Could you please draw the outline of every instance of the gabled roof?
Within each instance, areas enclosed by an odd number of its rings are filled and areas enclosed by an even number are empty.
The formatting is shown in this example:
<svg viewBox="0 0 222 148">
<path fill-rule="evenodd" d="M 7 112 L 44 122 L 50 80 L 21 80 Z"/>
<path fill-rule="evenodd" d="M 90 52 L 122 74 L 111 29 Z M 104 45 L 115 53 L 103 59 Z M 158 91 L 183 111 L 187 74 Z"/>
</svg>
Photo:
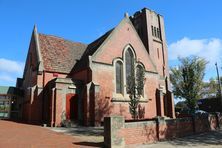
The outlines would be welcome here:
<svg viewBox="0 0 222 148">
<path fill-rule="evenodd" d="M 41 34 L 39 33 L 38 35 L 41 55 L 43 60 L 44 70 L 48 71 L 66 73 L 70 73 L 70 72 L 75 64 L 76 64 L 77 60 L 79 60 L 83 54 L 87 47 L 87 45 L 82 43 L 69 41 L 62 38 L 50 35 Z"/>
<path fill-rule="evenodd" d="M 88 56 L 89 56 L 93 55 L 100 46 L 106 39 L 111 33 L 114 29 L 112 29 L 110 30 L 96 40 L 89 44 L 86 49 L 81 58 L 74 66 L 73 70 L 79 70 L 86 67 L 88 63 Z"/>
<path fill-rule="evenodd" d="M 80 70 L 86 68 L 88 65 L 88 57 L 94 54 L 99 51 L 103 43 L 105 43 L 112 35 L 122 23 L 123 22 L 128 22 L 134 28 L 132 23 L 131 22 L 128 17 L 125 17 L 116 27 L 110 30 L 96 40 L 89 44 L 89 45 L 77 42 L 73 42 L 59 37 L 38 33 L 38 40 L 40 52 L 43 64 L 44 70 L 54 72 L 68 73 L 67 74 L 76 70 Z M 151 59 L 150 60 L 156 72 L 155 65 Z M 141 42 L 143 45 L 142 41 Z"/>
<path fill-rule="evenodd" d="M 111 33 L 114 29 L 112 29 L 110 30 L 96 40 L 89 44 L 86 50 L 83 55 L 84 56 L 88 56 L 93 54 L 100 46 L 106 39 Z"/>
<path fill-rule="evenodd" d="M 38 33 L 38 39 L 40 48 L 41 56 L 41 57 L 43 61 L 44 70 L 48 71 L 66 73 L 70 73 L 73 69 L 75 66 L 75 69 L 79 69 L 84 68 L 87 66 L 88 56 L 93 54 L 109 35 L 112 31 L 114 29 L 111 29 L 111 30 L 107 32 L 102 36 L 93 42 L 89 44 L 89 45 L 77 42 L 73 42 L 56 36 L 41 34 L 43 33 Z"/>
<path fill-rule="evenodd" d="M 106 37 L 103 41 L 104 43 L 102 44 L 101 42 L 100 46 L 98 46 L 94 53 L 94 57 L 98 56 L 97 55 L 101 50 L 103 46 L 107 41 L 112 39 L 114 33 L 115 34 L 117 31 L 118 33 L 119 28 L 126 23 L 127 23 L 132 27 L 135 32 L 135 34 L 143 47 L 144 50 L 146 50 L 146 48 L 143 43 L 142 40 L 138 34 L 134 26 L 128 16 L 129 15 L 126 15 L 117 26 L 113 29 L 111 31 Z M 149 61 L 151 65 L 152 67 L 152 71 L 156 73 L 157 73 L 156 65 L 155 64 L 152 59 L 151 59 L 149 54 L 147 52 L 148 58 L 149 60 L 147 62 Z"/>
</svg>

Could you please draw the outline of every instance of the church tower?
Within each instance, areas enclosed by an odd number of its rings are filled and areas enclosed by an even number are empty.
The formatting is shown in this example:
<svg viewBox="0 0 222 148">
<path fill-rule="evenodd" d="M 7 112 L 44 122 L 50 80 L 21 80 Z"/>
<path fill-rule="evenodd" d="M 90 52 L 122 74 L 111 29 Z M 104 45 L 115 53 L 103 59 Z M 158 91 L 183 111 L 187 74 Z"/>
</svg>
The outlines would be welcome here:
<svg viewBox="0 0 222 148">
<path fill-rule="evenodd" d="M 159 14 L 146 8 L 145 8 L 140 11 L 137 12 L 132 16 L 130 18 L 135 28 L 143 43 L 146 48 L 148 53 L 154 62 L 155 62 L 157 70 L 160 76 L 167 77 L 168 77 L 168 66 L 167 59 L 168 61 L 167 54 L 167 49 L 166 42 L 164 25 L 164 21 L 163 17 Z"/>
<path fill-rule="evenodd" d="M 167 49 L 166 39 L 165 35 L 164 22 L 163 16 L 160 15 L 153 11 L 146 8 L 142 9 L 142 10 L 137 12 L 132 16 L 130 18 L 147 51 L 149 55 L 155 64 L 159 77 L 159 86 L 157 98 L 157 108 L 161 108 L 163 109 L 157 111 L 159 116 L 163 116 L 162 115 L 174 117 L 174 110 L 169 111 L 169 107 L 173 107 L 173 96 L 171 92 L 171 89 L 169 77 Z"/>
</svg>

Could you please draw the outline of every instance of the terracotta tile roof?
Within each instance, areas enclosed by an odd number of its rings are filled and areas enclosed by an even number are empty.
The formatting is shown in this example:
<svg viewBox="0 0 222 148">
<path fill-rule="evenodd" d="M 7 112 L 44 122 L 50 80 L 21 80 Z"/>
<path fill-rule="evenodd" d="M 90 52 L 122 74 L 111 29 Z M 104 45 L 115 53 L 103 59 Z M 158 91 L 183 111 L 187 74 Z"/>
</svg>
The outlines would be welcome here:
<svg viewBox="0 0 222 148">
<path fill-rule="evenodd" d="M 69 41 L 59 37 L 49 35 L 39 34 L 39 39 L 40 49 L 43 61 L 44 69 L 49 71 L 66 73 L 70 73 L 70 72 L 75 64 L 76 64 L 77 60 L 79 60 L 83 54 L 87 47 L 87 45 L 82 43 Z"/>
<path fill-rule="evenodd" d="M 88 45 L 82 43 L 69 41 L 62 38 L 50 35 L 47 35 L 39 33 L 39 38 L 40 50 L 43 61 L 44 69 L 50 71 L 55 72 L 70 73 L 71 71 L 76 70 L 82 69 L 87 67 L 88 60 L 88 56 L 93 54 L 100 46 L 105 40 L 113 30 L 112 28 L 111 30 L 107 32 L 96 40 Z"/>
</svg>

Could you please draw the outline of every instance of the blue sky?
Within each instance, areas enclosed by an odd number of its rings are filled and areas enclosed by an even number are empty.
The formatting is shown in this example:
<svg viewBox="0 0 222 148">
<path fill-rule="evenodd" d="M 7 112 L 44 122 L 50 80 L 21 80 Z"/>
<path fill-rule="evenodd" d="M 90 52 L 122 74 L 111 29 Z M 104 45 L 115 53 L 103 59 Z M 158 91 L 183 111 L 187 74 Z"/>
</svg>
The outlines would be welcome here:
<svg viewBox="0 0 222 148">
<path fill-rule="evenodd" d="M 119 23 L 123 17 L 125 12 L 128 12 L 130 16 L 135 12 L 145 7 L 149 8 L 164 16 L 167 40 L 169 49 L 169 58 L 170 66 L 174 66 L 178 65 L 177 56 L 185 57 L 184 56 L 196 55 L 206 58 L 209 62 L 207 68 L 205 80 L 216 76 L 216 73 L 214 64 L 217 60 L 219 66 L 221 67 L 222 63 L 220 55 L 222 55 L 222 8 L 221 10 L 222 0 L 136 0 L 77 0 L 65 0 L 61 1 L 57 0 L 40 0 L 36 1 L 28 0 L 21 0 L 17 1 L 13 0 L 0 0 L 0 74 L 0 85 L 15 85 L 16 76 L 21 78 L 29 44 L 31 34 L 34 24 L 37 24 L 38 30 L 41 33 L 57 35 L 73 41 L 77 41 L 85 43 L 90 43 L 104 33 Z"/>
</svg>

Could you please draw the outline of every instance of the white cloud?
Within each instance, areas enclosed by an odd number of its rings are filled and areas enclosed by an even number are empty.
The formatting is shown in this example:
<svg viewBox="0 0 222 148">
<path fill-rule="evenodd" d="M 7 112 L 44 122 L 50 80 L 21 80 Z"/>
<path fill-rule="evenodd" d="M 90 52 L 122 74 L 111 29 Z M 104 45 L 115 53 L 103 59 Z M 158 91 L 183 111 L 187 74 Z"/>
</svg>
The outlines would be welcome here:
<svg viewBox="0 0 222 148">
<path fill-rule="evenodd" d="M 8 59 L 0 58 L 0 85 L 12 86 L 15 85 L 15 84 L 17 77 L 21 77 L 23 73 L 24 65 L 24 63 L 22 62 L 10 60 Z"/>
<path fill-rule="evenodd" d="M 7 72 L 12 73 L 17 72 L 15 73 L 21 74 L 23 71 L 24 67 L 24 63 L 22 62 L 15 61 L 2 58 L 0 58 L 0 72 Z"/>
<path fill-rule="evenodd" d="M 17 79 L 15 78 L 10 77 L 12 76 L 7 75 L 0 75 L 0 81 L 11 82 L 13 82 Z"/>
<path fill-rule="evenodd" d="M 180 40 L 169 45 L 169 60 L 176 60 L 178 56 L 179 57 L 185 57 L 193 55 L 201 57 L 206 59 L 209 63 L 207 67 L 208 68 L 215 68 L 215 62 L 221 63 L 222 59 L 221 54 L 222 56 L 222 40 L 217 38 L 205 39 L 197 39 L 193 40 L 186 37 L 184 37 L 184 38 Z"/>
</svg>

